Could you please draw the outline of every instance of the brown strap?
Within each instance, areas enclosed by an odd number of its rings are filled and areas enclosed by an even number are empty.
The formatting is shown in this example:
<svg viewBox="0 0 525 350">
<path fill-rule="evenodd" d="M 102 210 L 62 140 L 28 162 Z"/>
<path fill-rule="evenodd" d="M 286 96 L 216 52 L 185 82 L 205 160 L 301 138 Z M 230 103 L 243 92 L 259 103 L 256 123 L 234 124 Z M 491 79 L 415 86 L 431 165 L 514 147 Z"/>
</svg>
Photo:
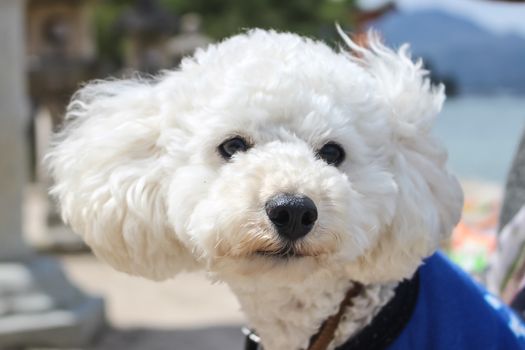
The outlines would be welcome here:
<svg viewBox="0 0 525 350">
<path fill-rule="evenodd" d="M 354 286 L 348 291 L 340 305 L 339 309 L 337 314 L 330 316 L 322 325 L 320 329 L 317 334 L 312 337 L 308 350 L 326 350 L 328 346 L 333 339 L 337 328 L 343 315 L 346 308 L 352 305 L 352 299 L 361 293 L 363 289 L 363 285 L 359 283 L 355 282 Z"/>
</svg>

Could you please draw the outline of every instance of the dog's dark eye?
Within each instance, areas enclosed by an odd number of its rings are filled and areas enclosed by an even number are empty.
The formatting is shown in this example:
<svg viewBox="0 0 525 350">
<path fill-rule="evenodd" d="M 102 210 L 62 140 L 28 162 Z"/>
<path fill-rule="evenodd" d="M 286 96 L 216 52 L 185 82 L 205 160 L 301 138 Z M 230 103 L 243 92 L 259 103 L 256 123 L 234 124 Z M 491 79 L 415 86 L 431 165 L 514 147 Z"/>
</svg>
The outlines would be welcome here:
<svg viewBox="0 0 525 350">
<path fill-rule="evenodd" d="M 334 142 L 329 142 L 323 146 L 318 152 L 318 156 L 322 159 L 327 163 L 331 165 L 338 166 L 344 160 L 345 156 L 345 152 L 341 146 Z"/>
<path fill-rule="evenodd" d="M 220 154 L 224 159 L 229 160 L 234 154 L 238 152 L 242 152 L 246 151 L 249 147 L 246 141 L 241 137 L 237 136 L 237 137 L 232 138 L 225 141 L 217 148 Z"/>
</svg>

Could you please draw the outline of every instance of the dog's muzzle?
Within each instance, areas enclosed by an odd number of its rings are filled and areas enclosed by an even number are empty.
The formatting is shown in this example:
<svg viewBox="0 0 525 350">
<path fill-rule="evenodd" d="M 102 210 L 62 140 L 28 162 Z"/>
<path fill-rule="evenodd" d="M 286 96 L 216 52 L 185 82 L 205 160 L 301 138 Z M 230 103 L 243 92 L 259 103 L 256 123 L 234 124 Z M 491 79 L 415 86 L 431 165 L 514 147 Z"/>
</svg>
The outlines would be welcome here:
<svg viewBox="0 0 525 350">
<path fill-rule="evenodd" d="M 281 193 L 268 200 L 265 206 L 266 212 L 269 218 L 280 236 L 288 240 L 294 241 L 303 237 L 311 231 L 318 216 L 317 209 L 314 202 L 308 196 Z"/>
</svg>

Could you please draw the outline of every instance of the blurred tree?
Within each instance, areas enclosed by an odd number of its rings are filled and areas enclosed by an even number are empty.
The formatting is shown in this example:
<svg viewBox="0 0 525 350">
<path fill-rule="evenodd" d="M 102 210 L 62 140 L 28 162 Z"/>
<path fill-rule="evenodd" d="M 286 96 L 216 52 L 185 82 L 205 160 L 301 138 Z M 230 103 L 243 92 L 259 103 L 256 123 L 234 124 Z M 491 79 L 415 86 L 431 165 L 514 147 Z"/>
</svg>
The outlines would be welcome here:
<svg viewBox="0 0 525 350">
<path fill-rule="evenodd" d="M 204 29 L 207 34 L 218 39 L 240 32 L 244 28 L 258 27 L 292 31 L 305 35 L 317 37 L 325 37 L 330 35 L 325 28 L 332 27 L 335 21 L 347 22 L 353 2 L 352 0 L 254 0 L 160 0 L 166 7 L 178 14 L 190 12 L 195 12 L 203 16 Z"/>
<path fill-rule="evenodd" d="M 203 31 L 211 37 L 218 40 L 240 32 L 244 29 L 256 27 L 290 31 L 305 35 L 322 39 L 328 39 L 335 38 L 334 22 L 338 22 L 348 25 L 351 20 L 351 13 L 354 1 L 348 0 L 246 0 L 159 0 L 160 4 L 173 14 L 178 16 L 188 13 L 196 13 L 202 16 L 203 22 Z M 133 0 L 106 0 L 100 1 L 95 11 L 95 23 L 97 30 L 97 39 L 99 51 L 103 60 L 108 60 L 116 64 L 120 64 L 122 55 L 122 45 L 113 25 L 120 14 L 133 4 Z"/>
<path fill-rule="evenodd" d="M 95 8 L 94 13 L 94 18 L 96 34 L 96 39 L 100 61 L 111 66 L 104 70 L 112 71 L 115 67 L 121 67 L 123 60 L 123 44 L 116 27 L 116 23 L 120 15 L 131 6 L 132 1 L 128 0 L 110 0 L 108 1 L 100 1 Z"/>
</svg>

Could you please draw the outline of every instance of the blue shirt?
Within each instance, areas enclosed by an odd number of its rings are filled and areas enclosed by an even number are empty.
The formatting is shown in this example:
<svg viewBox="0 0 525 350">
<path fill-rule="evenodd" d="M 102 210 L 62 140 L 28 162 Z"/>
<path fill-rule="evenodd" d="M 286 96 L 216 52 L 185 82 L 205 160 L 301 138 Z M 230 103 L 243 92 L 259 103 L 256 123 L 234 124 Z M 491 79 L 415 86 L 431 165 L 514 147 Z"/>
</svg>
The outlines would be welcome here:
<svg viewBox="0 0 525 350">
<path fill-rule="evenodd" d="M 465 272 L 451 262 L 442 253 L 437 253 L 427 259 L 419 270 L 419 292 L 414 311 L 409 321 L 396 339 L 386 349 L 391 350 L 408 350 L 413 349 L 436 350 L 472 349 L 479 350 L 504 350 L 525 349 L 525 327 L 520 318 L 498 299 L 472 280 Z"/>
</svg>

